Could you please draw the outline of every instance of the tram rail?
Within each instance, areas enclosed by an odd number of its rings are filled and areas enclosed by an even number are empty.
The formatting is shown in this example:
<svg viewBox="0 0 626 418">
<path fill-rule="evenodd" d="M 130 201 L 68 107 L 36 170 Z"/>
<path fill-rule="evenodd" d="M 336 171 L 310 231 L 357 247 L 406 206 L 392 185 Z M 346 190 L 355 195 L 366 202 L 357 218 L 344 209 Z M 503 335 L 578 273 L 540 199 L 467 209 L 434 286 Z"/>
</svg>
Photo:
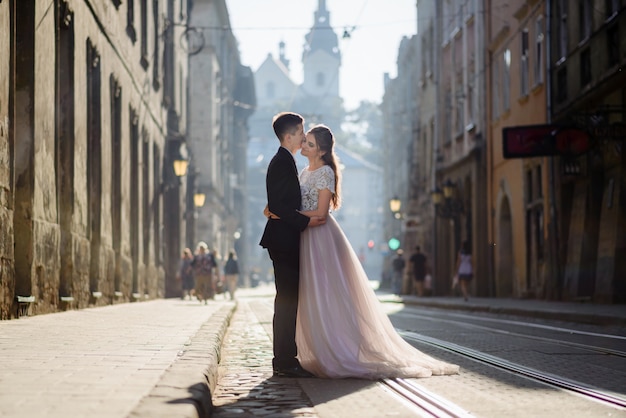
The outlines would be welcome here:
<svg viewBox="0 0 626 418">
<path fill-rule="evenodd" d="M 409 331 L 397 330 L 406 339 L 439 348 L 487 365 L 498 368 L 507 372 L 525 377 L 542 383 L 546 385 L 564 390 L 579 395 L 591 400 L 599 402 L 612 406 L 626 409 L 626 398 L 612 394 L 594 387 L 559 376 L 534 369 L 475 350 L 452 343 L 422 335 Z"/>
<path fill-rule="evenodd" d="M 470 323 L 460 320 L 454 320 L 428 316 L 411 314 L 398 314 L 398 316 L 418 316 L 422 319 L 433 321 L 440 323 L 448 323 L 475 330 L 484 330 L 496 334 L 519 337 L 564 346 L 581 349 L 600 354 L 606 354 L 626 358 L 626 351 L 579 343 L 558 339 L 509 331 L 495 328 L 490 326 L 484 326 Z M 535 324 L 523 323 L 518 321 L 514 321 L 498 319 L 489 319 L 473 317 L 472 320 L 484 320 L 494 322 L 501 324 L 509 324 L 534 328 L 544 329 L 569 335 L 581 335 L 605 338 L 615 340 L 626 340 L 626 337 L 617 335 L 609 334 L 594 333 L 558 327 Z"/>
<path fill-rule="evenodd" d="M 472 417 L 473 415 L 447 400 L 429 391 L 412 381 L 406 379 L 396 378 L 379 380 L 379 382 L 385 389 L 402 398 L 403 401 L 407 402 L 414 407 L 419 415 L 425 417 L 450 418 L 465 418 Z"/>
</svg>

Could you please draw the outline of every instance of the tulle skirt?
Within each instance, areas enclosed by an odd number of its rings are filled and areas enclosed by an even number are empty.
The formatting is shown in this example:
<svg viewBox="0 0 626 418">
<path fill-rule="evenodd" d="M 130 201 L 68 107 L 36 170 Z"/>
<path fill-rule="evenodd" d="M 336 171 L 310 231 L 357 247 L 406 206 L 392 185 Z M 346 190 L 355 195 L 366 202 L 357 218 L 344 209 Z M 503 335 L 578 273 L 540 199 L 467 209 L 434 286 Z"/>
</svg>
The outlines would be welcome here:
<svg viewBox="0 0 626 418">
<path fill-rule="evenodd" d="M 308 228 L 301 234 L 300 267 L 300 291 L 296 335 L 299 359 L 303 367 L 318 377 L 339 378 L 351 377 L 373 379 L 392 377 L 422 377 L 458 373 L 459 367 L 433 358 L 421 352 L 403 340 L 393 327 L 371 287 L 359 260 L 342 230 L 334 218 L 329 216 L 326 224 L 318 227 Z"/>
</svg>

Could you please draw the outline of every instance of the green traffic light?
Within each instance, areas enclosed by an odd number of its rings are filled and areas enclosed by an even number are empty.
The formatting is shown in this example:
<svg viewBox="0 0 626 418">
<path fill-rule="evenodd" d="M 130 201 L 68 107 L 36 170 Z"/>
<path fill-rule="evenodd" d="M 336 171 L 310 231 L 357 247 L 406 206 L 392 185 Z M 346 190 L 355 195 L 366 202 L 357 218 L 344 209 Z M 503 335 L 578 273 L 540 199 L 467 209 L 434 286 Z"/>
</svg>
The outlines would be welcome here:
<svg viewBox="0 0 626 418">
<path fill-rule="evenodd" d="M 388 241 L 388 245 L 390 249 L 394 251 L 398 249 L 400 246 L 400 241 L 396 238 L 392 238 Z"/>
</svg>

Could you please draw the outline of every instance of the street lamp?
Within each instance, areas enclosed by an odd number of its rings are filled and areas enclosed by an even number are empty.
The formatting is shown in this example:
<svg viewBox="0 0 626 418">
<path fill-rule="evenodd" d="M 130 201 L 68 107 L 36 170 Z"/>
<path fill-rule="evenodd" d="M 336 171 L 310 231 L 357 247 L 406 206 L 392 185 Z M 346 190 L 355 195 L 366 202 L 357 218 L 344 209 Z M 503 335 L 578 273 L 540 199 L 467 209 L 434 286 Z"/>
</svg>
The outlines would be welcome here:
<svg viewBox="0 0 626 418">
<path fill-rule="evenodd" d="M 400 219 L 402 215 L 400 211 L 401 207 L 401 200 L 396 196 L 394 196 L 389 202 L 389 206 L 391 211 L 396 219 Z"/>
<path fill-rule="evenodd" d="M 175 174 L 177 177 L 181 177 L 185 175 L 187 171 L 187 168 L 189 163 L 186 159 L 178 158 L 173 161 L 173 166 Z"/>
<path fill-rule="evenodd" d="M 431 200 L 436 209 L 436 213 L 439 217 L 449 219 L 454 219 L 464 213 L 464 206 L 462 200 L 456 197 L 457 185 L 449 179 L 448 179 L 443 183 L 442 188 L 436 187 L 431 193 Z"/>
<path fill-rule="evenodd" d="M 206 196 L 205 194 L 200 192 L 196 192 L 194 195 L 193 199 L 194 201 L 194 206 L 200 208 L 198 207 L 203 207 L 205 203 Z"/>
<path fill-rule="evenodd" d="M 460 198 L 456 197 L 457 191 L 456 184 L 449 179 L 448 179 L 443 183 L 441 188 L 437 187 L 431 192 L 431 198 L 432 202 L 435 207 L 436 216 L 445 219 L 453 220 L 454 230 L 454 240 L 455 250 L 459 249 L 461 230 L 460 232 L 461 215 L 465 213 L 465 210 L 463 202 Z M 468 238 L 470 235 L 468 231 Z"/>
</svg>

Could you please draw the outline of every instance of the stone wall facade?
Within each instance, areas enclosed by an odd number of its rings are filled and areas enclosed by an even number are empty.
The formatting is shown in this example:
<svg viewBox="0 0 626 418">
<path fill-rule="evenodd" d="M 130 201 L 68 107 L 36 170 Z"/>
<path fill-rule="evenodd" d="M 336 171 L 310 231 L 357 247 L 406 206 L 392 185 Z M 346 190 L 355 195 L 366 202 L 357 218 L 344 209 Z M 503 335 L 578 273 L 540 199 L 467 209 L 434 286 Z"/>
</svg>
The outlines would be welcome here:
<svg viewBox="0 0 626 418">
<path fill-rule="evenodd" d="M 187 0 L 133 1 L 91 0 L 14 0 L 0 2 L 0 319 L 6 319 L 61 310 L 165 297 L 165 281 L 174 282 L 183 235 L 184 189 L 171 168 L 185 137 L 187 65 L 184 31 Z"/>
</svg>

